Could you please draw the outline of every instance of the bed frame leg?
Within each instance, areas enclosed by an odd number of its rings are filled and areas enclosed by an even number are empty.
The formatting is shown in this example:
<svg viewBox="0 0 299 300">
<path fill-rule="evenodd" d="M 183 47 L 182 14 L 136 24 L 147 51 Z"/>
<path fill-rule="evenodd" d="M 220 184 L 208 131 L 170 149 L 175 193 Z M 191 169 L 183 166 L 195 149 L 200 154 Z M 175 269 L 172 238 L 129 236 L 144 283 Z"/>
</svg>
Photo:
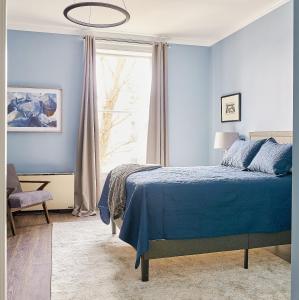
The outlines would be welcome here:
<svg viewBox="0 0 299 300">
<path fill-rule="evenodd" d="M 149 259 L 144 257 L 144 255 L 142 255 L 141 258 L 141 272 L 142 278 L 140 279 L 144 282 L 149 281 Z"/>
<path fill-rule="evenodd" d="M 249 249 L 244 249 L 244 269 L 248 269 L 249 255 Z"/>
<path fill-rule="evenodd" d="M 112 234 L 116 234 L 116 226 L 115 222 L 111 217 Z"/>
</svg>

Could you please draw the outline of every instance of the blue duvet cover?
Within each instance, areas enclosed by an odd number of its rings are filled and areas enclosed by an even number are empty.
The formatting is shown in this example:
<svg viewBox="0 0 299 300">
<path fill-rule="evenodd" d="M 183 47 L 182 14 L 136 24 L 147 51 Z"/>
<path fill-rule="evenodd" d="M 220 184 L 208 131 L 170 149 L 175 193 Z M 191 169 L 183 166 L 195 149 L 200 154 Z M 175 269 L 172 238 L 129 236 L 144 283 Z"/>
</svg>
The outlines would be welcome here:
<svg viewBox="0 0 299 300">
<path fill-rule="evenodd" d="M 119 237 L 134 247 L 137 252 L 135 267 L 138 267 L 141 255 L 149 249 L 149 241 L 160 239 L 191 239 L 249 233 L 266 233 L 290 230 L 291 224 L 291 176 L 278 177 L 264 173 L 243 171 L 235 168 L 220 166 L 211 166 L 207 167 L 179 167 L 164 168 L 132 174 L 128 177 L 126 187 L 127 194 L 126 207 L 123 216 L 123 222 Z M 107 203 L 109 180 L 108 176 L 99 204 L 101 218 L 105 223 L 109 223 L 109 212 Z"/>
</svg>

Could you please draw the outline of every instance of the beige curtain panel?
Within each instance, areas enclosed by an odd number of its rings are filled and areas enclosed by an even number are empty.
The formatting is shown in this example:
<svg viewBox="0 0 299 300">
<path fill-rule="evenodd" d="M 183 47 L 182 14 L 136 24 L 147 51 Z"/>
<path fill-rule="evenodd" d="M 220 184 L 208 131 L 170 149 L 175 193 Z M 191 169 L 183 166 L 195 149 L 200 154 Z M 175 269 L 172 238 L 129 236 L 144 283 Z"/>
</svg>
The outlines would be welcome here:
<svg viewBox="0 0 299 300">
<path fill-rule="evenodd" d="M 168 47 L 166 43 L 156 43 L 153 45 L 152 58 L 152 81 L 150 103 L 148 134 L 147 147 L 147 163 L 152 164 L 160 164 L 164 166 L 168 166 L 168 132 L 167 128 L 168 122 L 168 113 L 167 109 L 168 105 L 168 82 L 167 65 L 168 57 L 167 59 Z"/>
<path fill-rule="evenodd" d="M 96 205 L 99 198 L 100 192 L 100 185 L 99 181 L 100 175 L 99 144 L 99 126 L 97 104 L 96 68 L 96 50 L 94 37 L 86 36 L 84 39 L 84 66 L 83 89 L 81 112 L 77 152 L 77 161 L 75 177 L 75 206 L 73 214 L 79 216 L 84 215 L 95 215 Z"/>
</svg>

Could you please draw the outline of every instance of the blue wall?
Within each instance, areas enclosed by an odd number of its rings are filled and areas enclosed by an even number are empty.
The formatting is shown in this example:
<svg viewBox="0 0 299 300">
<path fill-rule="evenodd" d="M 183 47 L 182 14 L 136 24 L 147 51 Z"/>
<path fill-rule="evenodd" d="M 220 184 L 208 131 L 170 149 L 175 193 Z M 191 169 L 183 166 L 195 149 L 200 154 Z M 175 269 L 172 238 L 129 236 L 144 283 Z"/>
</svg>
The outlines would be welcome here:
<svg viewBox="0 0 299 300">
<path fill-rule="evenodd" d="M 15 31 L 9 31 L 8 38 L 8 83 L 12 86 L 19 86 L 57 88 L 63 88 L 63 116 L 62 133 L 8 133 L 8 161 L 15 164 L 18 172 L 61 172 L 74 171 L 75 167 L 76 144 L 80 109 L 83 68 L 83 43 L 82 38 L 75 36 Z M 172 166 L 202 164 L 208 164 L 208 127 L 209 122 L 207 113 L 202 107 L 208 107 L 209 95 L 210 49 L 206 47 L 171 45 L 169 49 L 169 108 L 170 162 Z"/>
<path fill-rule="evenodd" d="M 174 166 L 208 164 L 218 163 L 222 153 L 213 149 L 214 133 L 218 130 L 234 130 L 246 135 L 249 131 L 262 130 L 292 130 L 292 9 L 291 4 L 286 4 L 211 47 L 203 47 L 179 45 L 169 45 L 169 128 L 170 164 Z M 63 35 L 13 31 L 8 33 L 8 85 L 59 88 L 63 88 L 63 133 L 8 133 L 8 160 L 15 163 L 19 172 L 34 172 L 73 171 L 75 167 L 76 140 L 78 129 L 83 67 L 82 55 L 83 43 L 81 37 Z M 221 124 L 220 119 L 220 96 L 233 92 L 242 92 L 242 122 Z"/>
<path fill-rule="evenodd" d="M 62 133 L 8 133 L 8 161 L 15 164 L 18 172 L 62 172 L 73 171 L 74 167 L 76 150 L 76 140 L 78 128 L 83 70 L 83 41 L 81 37 L 53 34 L 38 33 L 15 31 L 9 31 L 8 36 L 8 86 L 19 86 L 49 88 L 58 88 L 63 90 L 62 109 Z"/>
<path fill-rule="evenodd" d="M 292 56 L 293 50 L 292 25 L 292 4 L 288 3 L 251 24 L 234 34 L 218 43 L 212 47 L 212 79 L 211 118 L 210 151 L 211 155 L 210 163 L 218 163 L 221 153 L 212 149 L 215 131 L 235 130 L 247 136 L 249 131 L 276 130 L 292 130 L 292 105 L 293 63 Z M 222 124 L 220 120 L 220 96 L 235 92 L 242 92 L 242 121 Z"/>
<path fill-rule="evenodd" d="M 210 123 L 208 110 L 210 98 L 210 48 L 204 47 L 177 45 L 170 45 L 168 62 L 169 66 L 169 123 L 170 165 L 175 166 L 202 165 L 208 164 L 209 155 L 208 154 L 209 127 Z"/>
</svg>

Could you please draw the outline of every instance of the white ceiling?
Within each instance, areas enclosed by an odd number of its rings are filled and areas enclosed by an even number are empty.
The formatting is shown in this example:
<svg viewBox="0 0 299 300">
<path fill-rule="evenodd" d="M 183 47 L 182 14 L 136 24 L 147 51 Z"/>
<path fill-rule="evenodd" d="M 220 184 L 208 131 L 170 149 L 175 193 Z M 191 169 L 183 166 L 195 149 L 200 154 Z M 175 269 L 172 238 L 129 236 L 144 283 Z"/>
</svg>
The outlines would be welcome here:
<svg viewBox="0 0 299 300">
<path fill-rule="evenodd" d="M 127 34 L 157 38 L 164 38 L 171 42 L 201 45 L 211 45 L 236 31 L 283 4 L 289 0 L 124 0 L 127 8 L 131 15 L 131 20 L 127 23 L 118 27 L 102 30 L 95 30 L 96 35 L 110 36 L 112 35 Z M 65 7 L 73 3 L 83 1 L 63 0 L 8 0 L 8 22 L 9 28 L 13 29 L 34 31 L 81 34 L 88 29 L 72 23 L 65 19 L 62 13 Z M 92 11 L 92 21 L 101 20 L 108 21 L 110 16 L 115 21 L 115 15 L 108 12 Z M 122 0 L 102 0 L 101 1 L 123 6 Z M 84 19 L 88 18 L 89 11 L 82 11 L 81 16 Z"/>
</svg>

